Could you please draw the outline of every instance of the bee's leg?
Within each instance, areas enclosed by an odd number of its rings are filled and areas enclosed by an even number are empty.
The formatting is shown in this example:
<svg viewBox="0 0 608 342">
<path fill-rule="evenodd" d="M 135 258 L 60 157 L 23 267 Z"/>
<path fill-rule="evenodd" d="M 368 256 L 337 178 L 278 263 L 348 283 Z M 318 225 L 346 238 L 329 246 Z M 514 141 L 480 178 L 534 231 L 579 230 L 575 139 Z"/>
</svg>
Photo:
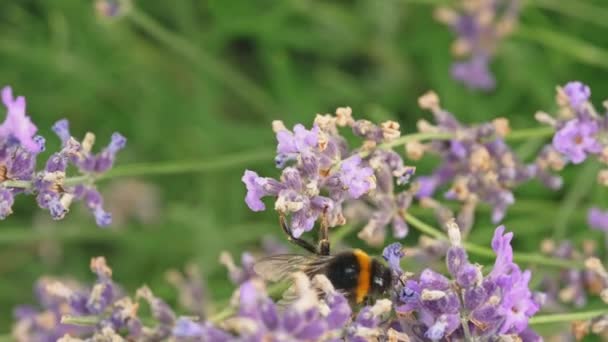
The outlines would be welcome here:
<svg viewBox="0 0 608 342">
<path fill-rule="evenodd" d="M 280 224 L 282 228 L 286 234 L 289 241 L 297 245 L 314 254 L 318 254 L 318 252 L 316 248 L 309 242 L 305 240 L 294 237 L 289 227 L 286 222 L 285 216 L 283 213 L 279 213 L 279 218 Z"/>
<path fill-rule="evenodd" d="M 328 235 L 328 228 L 329 230 L 327 219 L 327 207 L 325 207 L 321 216 L 321 221 L 319 233 L 319 241 L 318 246 L 319 254 L 325 256 L 330 255 L 330 243 Z"/>
</svg>

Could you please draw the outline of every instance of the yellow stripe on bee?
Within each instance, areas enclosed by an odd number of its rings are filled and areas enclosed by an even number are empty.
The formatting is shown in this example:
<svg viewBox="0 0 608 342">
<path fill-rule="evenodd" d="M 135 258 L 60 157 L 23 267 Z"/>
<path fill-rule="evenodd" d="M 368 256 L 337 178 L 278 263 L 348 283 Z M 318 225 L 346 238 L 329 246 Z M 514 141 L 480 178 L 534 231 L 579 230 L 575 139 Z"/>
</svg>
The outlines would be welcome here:
<svg viewBox="0 0 608 342">
<path fill-rule="evenodd" d="M 360 268 L 357 285 L 356 289 L 355 294 L 356 303 L 360 303 L 364 300 L 368 293 L 370 288 L 371 280 L 371 261 L 370 257 L 366 253 L 358 249 L 354 249 L 353 253 L 357 259 Z"/>
</svg>

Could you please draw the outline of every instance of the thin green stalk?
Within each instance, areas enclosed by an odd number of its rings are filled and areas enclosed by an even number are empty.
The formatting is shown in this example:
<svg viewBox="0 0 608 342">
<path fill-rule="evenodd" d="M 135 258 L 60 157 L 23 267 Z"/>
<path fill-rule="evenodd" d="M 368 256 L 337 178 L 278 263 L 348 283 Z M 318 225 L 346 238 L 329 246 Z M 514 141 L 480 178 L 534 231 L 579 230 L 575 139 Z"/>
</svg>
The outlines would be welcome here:
<svg viewBox="0 0 608 342">
<path fill-rule="evenodd" d="M 61 323 L 64 324 L 83 326 L 93 326 L 100 322 L 102 317 L 94 315 L 90 316 L 77 316 L 65 315 L 61 317 Z"/>
<path fill-rule="evenodd" d="M 557 258 L 549 258 L 538 254 L 517 252 L 513 257 L 513 260 L 522 263 L 531 263 L 546 266 L 562 268 L 569 268 L 584 269 L 584 265 L 581 263 L 576 261 Z M 406 221 L 413 227 L 421 232 L 440 240 L 448 241 L 448 239 L 446 235 L 438 229 L 425 223 L 407 212 L 405 216 Z M 463 246 L 469 253 L 488 258 L 495 258 L 495 253 L 492 249 L 484 247 L 468 242 L 464 242 Z"/>
<path fill-rule="evenodd" d="M 407 222 L 418 230 L 430 236 L 439 240 L 448 240 L 447 236 L 438 229 L 425 223 L 409 213 L 405 213 L 404 217 Z"/>
<path fill-rule="evenodd" d="M 608 27 L 608 21 L 605 20 L 608 16 L 608 11 L 604 8 L 594 5 L 584 1 L 570 1 L 548 0 L 527 0 L 524 5 L 531 7 L 535 7 L 552 11 L 568 16 L 583 20 L 596 25 L 604 27 Z"/>
<path fill-rule="evenodd" d="M 453 133 L 441 132 L 432 132 L 430 133 L 415 133 L 404 135 L 390 142 L 386 143 L 380 145 L 380 148 L 391 149 L 398 146 L 407 144 L 409 142 L 418 141 L 420 142 L 430 140 L 446 140 L 451 139 L 454 135 Z"/>
<path fill-rule="evenodd" d="M 336 228 L 331 228 L 330 232 L 335 230 L 335 232 L 334 233 L 330 235 L 330 240 L 333 245 L 334 245 L 341 241 L 352 232 L 354 231 L 355 227 L 354 225 L 350 224 Z"/>
<path fill-rule="evenodd" d="M 228 88 L 257 111 L 262 114 L 267 114 L 273 116 L 280 112 L 276 104 L 266 92 L 259 86 L 238 72 L 236 68 L 213 56 L 202 49 L 197 49 L 190 43 L 176 34 L 168 30 L 151 17 L 135 8 L 131 9 L 126 16 L 138 27 L 178 54 L 184 57 L 203 71 Z"/>
<path fill-rule="evenodd" d="M 213 171 L 222 170 L 245 165 L 249 165 L 253 163 L 272 159 L 273 152 L 269 149 L 247 151 L 228 155 L 214 159 L 202 161 L 182 162 L 141 163 L 121 166 L 118 166 L 99 177 L 100 180 L 121 177 L 152 175 L 159 175 L 176 174 Z"/>
<path fill-rule="evenodd" d="M 554 224 L 554 238 L 558 241 L 563 239 L 572 216 L 578 209 L 580 203 L 585 195 L 597 184 L 595 176 L 599 170 L 599 166 L 597 163 L 589 162 L 584 165 L 582 170 L 576 178 L 565 197 L 559 209 L 556 213 Z"/>
<path fill-rule="evenodd" d="M 520 129 L 511 131 L 505 138 L 505 140 L 512 141 L 517 141 L 524 140 L 532 138 L 546 138 L 551 137 L 554 133 L 554 127 L 542 126 L 541 127 L 525 129 Z"/>
<path fill-rule="evenodd" d="M 588 320 L 598 316 L 604 315 L 608 315 L 608 310 L 604 309 L 605 310 L 600 310 L 579 312 L 559 314 L 548 314 L 535 316 L 529 319 L 529 324 L 534 325 L 557 323 Z"/>
<path fill-rule="evenodd" d="M 514 34 L 515 37 L 537 43 L 542 46 L 547 47 L 560 52 L 573 58 L 583 63 L 599 67 L 604 69 L 608 69 L 608 51 L 591 44 L 572 36 L 563 33 L 536 27 L 527 27 L 520 24 Z"/>
</svg>

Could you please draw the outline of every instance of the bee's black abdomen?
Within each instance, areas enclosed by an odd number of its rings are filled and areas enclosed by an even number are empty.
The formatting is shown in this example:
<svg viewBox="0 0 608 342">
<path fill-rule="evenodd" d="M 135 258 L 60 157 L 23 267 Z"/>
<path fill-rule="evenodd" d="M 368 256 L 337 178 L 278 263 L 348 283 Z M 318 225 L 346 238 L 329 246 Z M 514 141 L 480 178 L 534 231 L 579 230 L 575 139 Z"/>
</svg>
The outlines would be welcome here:
<svg viewBox="0 0 608 342">
<path fill-rule="evenodd" d="M 371 264 L 371 270 L 370 287 L 372 292 L 377 293 L 383 293 L 388 290 L 392 283 L 392 274 L 389 268 L 383 265 L 377 260 L 373 260 Z"/>
<path fill-rule="evenodd" d="M 327 264 L 325 274 L 336 289 L 347 290 L 351 290 L 357 287 L 360 268 L 357 258 L 353 253 L 349 252 L 338 254 Z"/>
</svg>

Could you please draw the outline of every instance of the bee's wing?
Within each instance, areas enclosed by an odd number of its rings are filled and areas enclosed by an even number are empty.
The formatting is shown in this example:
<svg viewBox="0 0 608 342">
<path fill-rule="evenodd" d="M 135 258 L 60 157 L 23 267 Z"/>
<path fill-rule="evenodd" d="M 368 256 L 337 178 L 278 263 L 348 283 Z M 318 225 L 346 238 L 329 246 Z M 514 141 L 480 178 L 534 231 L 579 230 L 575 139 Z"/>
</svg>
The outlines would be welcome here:
<svg viewBox="0 0 608 342">
<path fill-rule="evenodd" d="M 291 285 L 287 290 L 283 292 L 282 296 L 276 303 L 279 308 L 287 308 L 295 302 L 300 298 L 300 296 L 297 291 L 295 285 Z M 336 289 L 333 290 L 338 293 L 344 296 L 344 297 L 349 298 L 349 294 L 348 291 Z M 317 297 L 322 298 L 324 294 L 321 289 L 317 288 Z"/>
<path fill-rule="evenodd" d="M 313 255 L 308 256 L 293 254 L 283 254 L 279 255 L 275 255 L 259 260 L 254 266 L 254 271 L 262 278 L 269 281 L 276 282 L 286 280 L 295 272 L 303 272 L 310 276 L 314 275 L 320 271 L 329 257 Z"/>
</svg>

